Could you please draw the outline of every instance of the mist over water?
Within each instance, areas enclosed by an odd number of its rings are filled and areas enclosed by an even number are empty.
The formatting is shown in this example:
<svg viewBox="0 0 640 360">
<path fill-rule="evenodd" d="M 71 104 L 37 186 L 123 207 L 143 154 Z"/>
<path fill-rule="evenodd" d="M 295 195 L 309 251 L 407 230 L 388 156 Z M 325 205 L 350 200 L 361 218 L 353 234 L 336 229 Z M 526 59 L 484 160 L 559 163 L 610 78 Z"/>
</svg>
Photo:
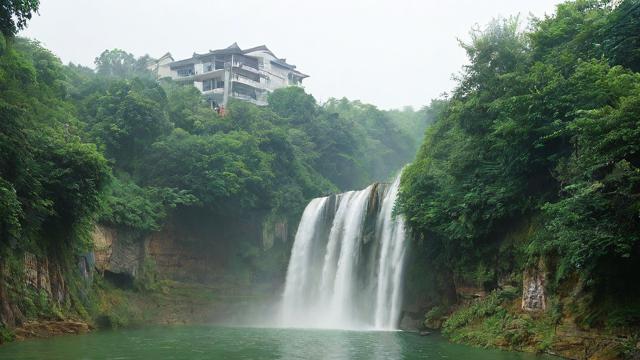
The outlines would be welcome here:
<svg viewBox="0 0 640 360">
<path fill-rule="evenodd" d="M 0 347 L 0 359 L 21 360 L 138 359 L 210 360 L 215 359 L 233 360 L 238 359 L 285 360 L 316 359 L 321 360 L 411 360 L 425 359 L 440 360 L 462 359 L 485 360 L 552 360 L 552 357 L 480 349 L 449 343 L 438 335 L 423 337 L 403 332 L 368 332 L 331 330 L 217 327 L 192 326 L 150 327 L 113 331 L 102 331 L 80 336 L 65 336 L 54 339 L 41 339 L 5 344 Z"/>
<path fill-rule="evenodd" d="M 279 326 L 287 327 L 322 328 L 365 330 L 393 330 L 397 328 L 401 311 L 402 276 L 406 249 L 406 238 L 404 222 L 400 216 L 393 217 L 393 209 L 398 193 L 399 175 L 392 184 L 373 184 L 365 189 L 312 200 L 305 209 L 297 231 L 287 272 L 286 283 L 280 310 Z"/>
</svg>

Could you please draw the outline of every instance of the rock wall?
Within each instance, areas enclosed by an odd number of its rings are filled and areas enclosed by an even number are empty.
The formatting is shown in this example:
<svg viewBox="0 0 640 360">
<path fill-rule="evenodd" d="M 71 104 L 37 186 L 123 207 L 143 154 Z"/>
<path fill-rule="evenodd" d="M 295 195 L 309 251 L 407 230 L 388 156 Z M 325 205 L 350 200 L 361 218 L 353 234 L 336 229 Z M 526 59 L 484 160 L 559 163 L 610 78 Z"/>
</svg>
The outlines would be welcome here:
<svg viewBox="0 0 640 360">
<path fill-rule="evenodd" d="M 39 298 L 44 295 L 51 305 L 61 309 L 67 309 L 72 306 L 70 291 L 66 274 L 61 264 L 46 257 L 40 256 L 27 252 L 16 254 L 18 261 L 13 260 L 12 267 L 4 258 L 0 263 L 0 321 L 3 326 L 13 328 L 20 325 L 25 321 L 27 316 L 19 309 L 25 306 L 26 301 L 35 301 L 33 297 Z M 86 289 L 91 283 L 92 278 L 93 258 L 91 253 L 77 257 L 78 275 L 80 295 L 86 293 Z"/>
<path fill-rule="evenodd" d="M 178 227 L 174 222 L 169 222 L 159 231 L 140 237 L 133 236 L 125 230 L 121 230 L 102 225 L 96 225 L 93 234 L 95 266 L 100 273 L 108 272 L 137 278 L 145 265 L 150 265 L 161 278 L 183 281 L 209 282 L 216 281 L 234 271 L 237 266 L 234 262 L 242 258 L 240 242 L 244 242 L 258 246 L 265 250 L 273 247 L 274 243 L 288 241 L 291 234 L 287 220 L 283 219 L 268 222 L 250 217 L 243 221 L 226 221 L 219 219 L 192 225 L 188 223 Z"/>
<path fill-rule="evenodd" d="M 112 247 L 117 238 L 117 230 L 105 226 L 97 225 L 94 228 L 92 235 L 94 249 L 95 267 L 101 273 L 109 269 L 111 257 L 113 251 Z"/>
<path fill-rule="evenodd" d="M 262 244 L 264 249 L 269 249 L 274 246 L 277 241 L 286 242 L 289 238 L 288 223 L 287 219 L 278 219 L 271 227 L 268 223 L 263 224 L 262 237 Z"/>
<path fill-rule="evenodd" d="M 119 274 L 127 274 L 133 277 L 137 277 L 144 259 L 145 255 L 143 244 L 140 238 L 106 226 L 96 225 L 93 232 L 94 252 L 96 269 L 103 274 L 106 271 Z"/>
<path fill-rule="evenodd" d="M 0 321 L 4 327 L 14 328 L 24 321 L 24 316 L 17 305 L 17 304 L 11 301 L 10 292 L 11 292 L 9 279 L 11 275 L 7 262 L 3 261 L 0 268 Z"/>
<path fill-rule="evenodd" d="M 171 226 L 167 226 L 162 231 L 152 234 L 145 239 L 143 246 L 146 256 L 152 260 L 157 272 L 161 277 L 176 280 L 206 282 L 215 280 L 216 275 L 223 273 L 227 263 L 221 247 L 214 243 L 197 241 L 200 239 L 193 239 L 188 235 L 182 234 Z"/>
<path fill-rule="evenodd" d="M 26 285 L 38 290 L 44 290 L 47 294 L 51 295 L 51 282 L 49 274 L 49 262 L 47 258 L 39 259 L 34 255 L 30 253 L 24 253 L 24 272 Z"/>
<path fill-rule="evenodd" d="M 543 264 L 541 263 L 538 267 L 526 269 L 523 274 L 522 302 L 521 307 L 523 310 L 531 312 L 538 312 L 546 310 L 547 303 L 545 285 L 547 273 Z"/>
<path fill-rule="evenodd" d="M 160 231 L 144 236 L 135 232 L 97 224 L 92 232 L 93 250 L 83 255 L 58 260 L 26 252 L 12 253 L 0 258 L 0 328 L 11 329 L 19 337 L 27 337 L 33 334 L 46 333 L 42 329 L 54 328 L 61 323 L 74 325 L 78 319 L 84 319 L 87 315 L 85 307 L 92 301 L 92 282 L 96 273 L 120 282 L 126 286 L 133 285 L 136 278 L 149 279 L 140 276 L 152 269 L 154 276 L 191 283 L 213 289 L 213 285 L 224 285 L 235 284 L 238 291 L 250 290 L 245 283 L 234 282 L 236 278 L 228 276 L 239 268 L 243 271 L 252 266 L 260 254 L 256 257 L 256 249 L 265 250 L 290 240 L 291 233 L 286 219 L 272 219 L 268 222 L 260 214 L 241 219 L 194 217 L 192 222 L 181 219 L 179 227 L 170 222 Z M 279 246 L 278 251 L 287 246 Z"/>
</svg>

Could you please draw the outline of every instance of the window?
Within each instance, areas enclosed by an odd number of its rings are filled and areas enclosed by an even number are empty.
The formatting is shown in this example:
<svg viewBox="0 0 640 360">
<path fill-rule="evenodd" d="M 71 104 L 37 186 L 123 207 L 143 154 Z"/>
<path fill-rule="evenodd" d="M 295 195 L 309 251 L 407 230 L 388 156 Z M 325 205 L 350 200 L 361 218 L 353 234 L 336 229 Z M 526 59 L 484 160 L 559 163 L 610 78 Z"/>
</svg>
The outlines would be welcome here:
<svg viewBox="0 0 640 360">
<path fill-rule="evenodd" d="M 192 68 L 180 68 L 176 70 L 178 76 L 183 77 L 190 76 L 194 75 L 194 69 Z"/>
<path fill-rule="evenodd" d="M 203 81 L 203 91 L 211 91 L 209 90 L 224 88 L 224 81 L 215 79 L 211 79 Z"/>
<path fill-rule="evenodd" d="M 203 83 L 203 91 L 208 91 L 212 89 L 213 83 L 212 85 L 213 80 L 204 80 Z"/>
</svg>

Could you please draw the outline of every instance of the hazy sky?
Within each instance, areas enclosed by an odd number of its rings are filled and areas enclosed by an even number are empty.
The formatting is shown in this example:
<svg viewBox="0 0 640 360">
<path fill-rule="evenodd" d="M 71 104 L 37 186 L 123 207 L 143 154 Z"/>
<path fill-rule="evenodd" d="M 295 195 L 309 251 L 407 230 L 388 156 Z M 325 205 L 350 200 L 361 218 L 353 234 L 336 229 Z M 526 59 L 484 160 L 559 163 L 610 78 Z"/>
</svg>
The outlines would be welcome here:
<svg viewBox="0 0 640 360">
<path fill-rule="evenodd" d="M 457 38 L 468 39 L 468 31 L 476 24 L 484 25 L 494 17 L 520 14 L 525 21 L 531 14 L 539 16 L 553 12 L 557 0 L 451 0 L 231 0 L 222 1 L 186 0 L 41 0 L 40 16 L 35 16 L 21 35 L 38 39 L 65 62 L 73 62 L 93 67 L 93 59 L 105 49 L 120 48 L 139 56 L 146 54 L 158 57 L 169 51 L 178 59 L 190 57 L 192 53 L 225 47 L 236 41 L 243 48 L 265 44 L 277 55 L 298 66 L 299 70 L 311 76 L 304 81 L 306 90 L 322 101 L 334 97 L 346 97 L 374 104 L 382 108 L 396 108 L 408 105 L 419 107 L 453 87 L 452 74 L 457 73 L 466 61 L 465 53 L 457 44 Z"/>
</svg>

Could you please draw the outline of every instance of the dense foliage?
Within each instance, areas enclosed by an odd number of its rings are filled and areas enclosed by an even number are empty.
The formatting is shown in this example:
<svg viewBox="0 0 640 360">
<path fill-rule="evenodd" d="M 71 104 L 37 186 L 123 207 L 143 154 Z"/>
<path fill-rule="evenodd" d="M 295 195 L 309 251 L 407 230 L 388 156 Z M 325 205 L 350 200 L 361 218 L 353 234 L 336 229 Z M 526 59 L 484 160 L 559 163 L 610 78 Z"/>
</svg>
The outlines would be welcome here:
<svg viewBox="0 0 640 360">
<path fill-rule="evenodd" d="M 27 21 L 31 18 L 34 12 L 38 10 L 39 4 L 39 0 L 0 0 L 0 33 L 6 37 L 12 37 L 16 34 L 18 30 L 23 29 L 26 25 Z M 0 41 L 4 42 L 4 38 L 0 38 Z"/>
<path fill-rule="evenodd" d="M 0 37 L 0 266 L 0 342 L 12 332 L 6 330 L 26 318 L 58 318 L 70 313 L 84 317 L 95 304 L 78 270 L 90 271 L 91 234 L 97 222 L 117 231 L 123 242 L 138 241 L 168 225 L 186 232 L 180 239 L 186 248 L 223 249 L 228 274 L 238 285 L 281 278 L 290 245 L 282 243 L 265 248 L 258 235 L 284 221 L 294 226 L 307 202 L 315 196 L 358 187 L 375 180 L 386 180 L 414 155 L 418 138 L 416 131 L 426 128 L 427 114 L 411 111 L 385 112 L 368 105 L 367 114 L 347 115 L 348 109 L 365 106 L 342 99 L 340 110 L 319 103 L 300 88 L 283 88 L 271 94 L 269 106 L 261 107 L 238 101 L 231 101 L 223 118 L 215 112 L 193 86 L 158 80 L 147 70 L 148 56 L 137 58 L 121 49 L 106 50 L 95 59 L 96 70 L 71 64 L 66 66 L 36 41 L 13 37 L 37 7 L 38 1 L 11 1 L 2 3 L 2 33 Z M 54 301 L 46 291 L 34 291 L 27 281 L 27 261 L 48 264 Z M 154 262 L 148 259 L 141 265 L 138 289 L 153 288 Z M 371 167 L 379 152 L 370 145 L 375 142 L 385 142 L 384 156 L 392 162 L 377 170 Z M 391 131 L 395 137 L 386 139 L 384 132 Z"/>
<path fill-rule="evenodd" d="M 17 42 L 7 42 L 0 57 L 0 141 L 0 190 L 2 194 L 0 206 L 0 232 L 3 250 L 9 246 L 32 250 L 47 250 L 50 242 L 53 248 L 60 248 L 58 242 L 67 241 L 77 225 L 92 218 L 99 207 L 100 195 L 108 181 L 109 168 L 107 162 L 96 146 L 88 141 L 81 122 L 77 119 L 70 104 L 65 100 L 66 90 L 63 81 L 65 69 L 57 58 L 34 42 L 22 40 Z M 34 247 L 34 242 L 45 239 L 45 234 L 47 240 L 43 246 Z"/>
<path fill-rule="evenodd" d="M 597 302 L 610 295 L 638 300 L 631 275 L 640 272 L 640 75 L 638 71 L 640 2 L 627 0 L 617 5 L 607 1 L 580 0 L 559 5 L 555 15 L 533 20 L 528 32 L 519 32 L 518 18 L 493 21 L 486 29 L 473 31 L 471 42 L 463 45 L 471 63 L 464 68 L 454 93 L 439 108 L 436 122 L 428 131 L 416 161 L 407 168 L 402 178 L 401 207 L 413 229 L 423 240 L 429 262 L 435 267 L 452 272 L 459 281 L 471 281 L 493 289 L 505 276 L 543 258 L 549 263 L 559 282 L 573 274 L 578 274 Z M 523 219 L 534 219 L 529 232 L 515 243 L 505 240 L 504 234 L 522 225 Z"/>
<path fill-rule="evenodd" d="M 426 128 L 426 114 L 409 110 L 392 114 L 369 105 L 341 100 L 323 106 L 300 88 L 282 88 L 271 95 L 269 107 L 258 107 L 241 101 L 232 101 L 224 118 L 212 110 L 194 87 L 166 81 L 158 82 L 146 68 L 148 56 L 137 58 L 119 49 L 105 51 L 95 59 L 96 70 L 74 65 L 65 66 L 54 56 L 36 42 L 18 38 L 1 42 L 0 55 L 0 115 L 0 225 L 2 248 L 46 254 L 52 250 L 47 244 L 58 239 L 68 242 L 69 248 L 53 247 L 56 251 L 67 253 L 81 250 L 83 234 L 87 234 L 96 220 L 114 227 L 143 234 L 161 229 L 172 211 L 188 210 L 219 217 L 241 217 L 248 213 L 258 214 L 258 218 L 272 216 L 290 217 L 294 222 L 309 199 L 322 194 L 358 187 L 375 180 L 385 180 L 412 158 L 417 140 L 413 130 Z M 383 166 L 375 160 L 383 155 L 386 161 Z M 385 148 L 375 149 L 377 143 L 385 143 Z"/>
</svg>

